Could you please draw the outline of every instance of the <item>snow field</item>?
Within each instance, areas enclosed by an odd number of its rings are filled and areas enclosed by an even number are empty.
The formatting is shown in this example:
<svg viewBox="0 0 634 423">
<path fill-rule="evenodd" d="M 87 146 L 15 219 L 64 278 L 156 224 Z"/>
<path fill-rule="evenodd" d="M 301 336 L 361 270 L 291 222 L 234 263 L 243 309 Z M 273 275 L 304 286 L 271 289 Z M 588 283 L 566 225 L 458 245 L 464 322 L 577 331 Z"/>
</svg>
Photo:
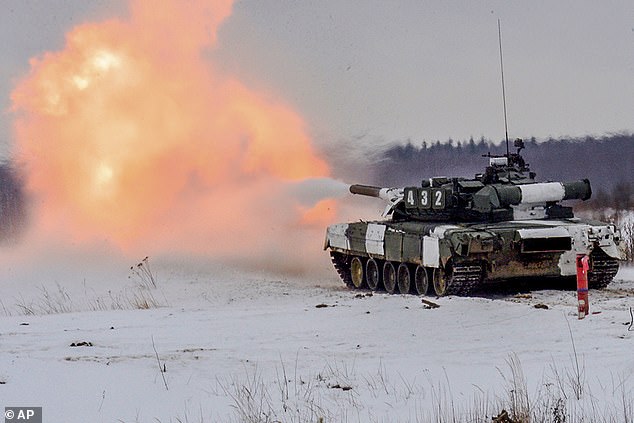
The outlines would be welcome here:
<svg viewBox="0 0 634 423">
<path fill-rule="evenodd" d="M 0 317 L 0 406 L 42 406 L 45 422 L 130 422 L 319 421 L 438 421 L 458 415 L 458 420 L 489 421 L 513 395 L 520 405 L 523 383 L 530 404 L 548 398 L 550 414 L 561 391 L 567 394 L 563 406 L 570 414 L 589 415 L 590 411 L 622 421 L 632 407 L 634 363 L 630 308 L 634 306 L 634 269 L 623 269 L 606 291 L 589 293 L 592 316 L 577 321 L 576 292 L 540 291 L 525 295 L 430 299 L 441 306 L 430 310 L 416 297 L 348 291 L 331 275 L 323 277 L 285 278 L 229 270 L 219 266 L 156 266 L 156 289 L 131 278 L 104 283 L 107 275 L 88 275 L 84 281 L 48 282 L 49 292 L 66 292 L 57 298 L 49 294 L 48 304 L 66 304 L 47 313 L 41 283 L 10 293 L 3 292 L 4 317 Z M 139 310 L 133 301 L 119 300 L 120 307 L 95 307 L 96 299 L 127 298 L 138 292 L 152 295 L 158 306 Z M 44 304 L 36 314 L 25 315 L 19 304 Z M 575 380 L 579 386 L 581 400 L 575 399 Z M 548 310 L 533 307 L 544 303 Z"/>
</svg>

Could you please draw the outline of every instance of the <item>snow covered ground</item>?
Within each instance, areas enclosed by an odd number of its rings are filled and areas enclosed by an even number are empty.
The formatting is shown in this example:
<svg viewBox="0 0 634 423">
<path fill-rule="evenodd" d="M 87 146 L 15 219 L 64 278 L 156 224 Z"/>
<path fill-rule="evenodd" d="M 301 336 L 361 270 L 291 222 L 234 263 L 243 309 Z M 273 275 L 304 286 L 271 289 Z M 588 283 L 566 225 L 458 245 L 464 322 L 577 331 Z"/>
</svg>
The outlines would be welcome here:
<svg viewBox="0 0 634 423">
<path fill-rule="evenodd" d="M 0 288 L 0 406 L 43 406 L 44 422 L 146 422 L 305 421 L 346 422 L 441 421 L 444 416 L 474 416 L 474 410 L 482 410 L 481 421 L 489 421 L 513 395 L 522 400 L 524 379 L 529 402 L 562 396 L 563 404 L 549 404 L 549 414 L 564 406 L 568 412 L 587 415 L 590 411 L 622 421 L 631 412 L 634 393 L 634 331 L 630 309 L 634 306 L 634 269 L 622 269 L 608 289 L 590 293 L 592 315 L 578 321 L 575 292 L 549 291 L 470 298 L 428 298 L 441 306 L 430 310 L 418 297 L 354 292 L 343 288 L 332 270 L 323 276 L 283 277 L 235 271 L 221 265 L 150 263 L 156 285 L 126 268 L 115 274 L 94 266 L 62 276 L 52 270 L 37 277 L 9 271 Z"/>
</svg>

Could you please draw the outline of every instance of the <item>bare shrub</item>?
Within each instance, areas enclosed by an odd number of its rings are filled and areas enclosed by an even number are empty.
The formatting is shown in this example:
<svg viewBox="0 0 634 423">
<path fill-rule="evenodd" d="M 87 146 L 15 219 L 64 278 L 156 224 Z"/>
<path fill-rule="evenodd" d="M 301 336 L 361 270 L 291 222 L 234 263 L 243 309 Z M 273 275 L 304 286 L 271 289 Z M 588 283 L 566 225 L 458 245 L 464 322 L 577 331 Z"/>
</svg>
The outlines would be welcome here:
<svg viewBox="0 0 634 423">
<path fill-rule="evenodd" d="M 628 262 L 634 262 L 634 210 L 617 210 L 609 208 L 600 208 L 598 209 L 594 209 L 584 210 L 582 214 L 586 217 L 614 224 L 620 231 L 623 249 L 625 254 L 625 260 Z"/>
<path fill-rule="evenodd" d="M 142 289 L 137 289 L 131 291 L 126 297 L 129 304 L 133 309 L 148 309 L 160 307 L 161 304 L 156 299 L 151 291 Z"/>
<path fill-rule="evenodd" d="M 20 314 L 27 315 L 36 315 L 55 314 L 86 310 L 99 311 L 133 309 L 149 309 L 168 305 L 164 295 L 161 302 L 157 298 L 157 279 L 149 263 L 149 258 L 145 257 L 141 262 L 131 268 L 131 275 L 127 278 L 134 282 L 133 286 L 128 286 L 119 291 L 108 290 L 106 295 L 98 295 L 94 291 L 86 289 L 84 284 L 84 297 L 78 302 L 74 301 L 66 288 L 57 282 L 54 289 L 42 285 L 38 288 L 39 294 L 33 298 L 26 299 L 21 295 L 16 300 L 15 306 Z M 0 308 L 6 316 L 11 313 L 0 300 Z"/>
<path fill-rule="evenodd" d="M 498 370 L 506 385 L 506 391 L 508 395 L 506 407 L 504 409 L 508 408 L 509 412 L 509 416 L 513 421 L 520 422 L 529 422 L 531 417 L 531 403 L 525 378 L 519 357 L 515 354 L 511 354 L 507 360 L 507 365 L 510 372 L 510 378 L 504 372 L 499 369 Z"/>
<path fill-rule="evenodd" d="M 146 288 L 156 288 L 157 286 L 156 279 L 155 275 L 150 266 L 149 259 L 147 255 L 146 257 L 137 264 L 130 267 L 131 274 L 128 278 L 134 278 L 139 285 Z"/>
<path fill-rule="evenodd" d="M 155 297 L 153 291 L 157 289 L 157 279 L 155 274 L 151 268 L 148 255 L 135 266 L 130 267 L 131 274 L 128 278 L 135 281 L 135 288 L 126 294 L 127 303 L 133 308 L 138 309 L 147 309 L 159 307 L 160 303 Z"/>
<path fill-rule="evenodd" d="M 619 226 L 624 243 L 626 259 L 629 262 L 634 262 L 634 212 L 625 217 L 620 219 L 618 226 Z"/>
<path fill-rule="evenodd" d="M 40 315 L 66 313 L 73 311 L 73 302 L 69 293 L 62 285 L 56 283 L 55 290 L 50 290 L 43 285 L 38 288 L 40 294 L 34 299 L 28 301 L 21 297 L 16 300 L 16 306 L 23 315 Z"/>
</svg>

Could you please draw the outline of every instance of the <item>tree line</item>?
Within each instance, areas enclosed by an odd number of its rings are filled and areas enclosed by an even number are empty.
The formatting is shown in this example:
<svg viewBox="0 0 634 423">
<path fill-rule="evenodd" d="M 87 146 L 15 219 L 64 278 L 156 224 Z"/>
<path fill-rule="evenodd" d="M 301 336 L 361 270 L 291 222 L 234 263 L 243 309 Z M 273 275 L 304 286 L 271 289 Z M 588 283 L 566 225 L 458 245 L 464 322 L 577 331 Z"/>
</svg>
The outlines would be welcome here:
<svg viewBox="0 0 634 423">
<path fill-rule="evenodd" d="M 26 199 L 21 178 L 15 168 L 8 162 L 0 163 L 0 242 L 2 242 L 16 238 L 25 225 L 27 213 Z"/>
<path fill-rule="evenodd" d="M 634 208 L 634 167 L 631 162 L 634 157 L 634 134 L 614 134 L 601 137 L 595 137 L 548 139 L 539 143 L 535 138 L 524 140 L 526 147 L 522 152 L 523 157 L 537 175 L 537 181 L 570 181 L 587 178 L 591 181 L 593 196 L 583 207 L 608 207 L 618 210 L 630 210 Z M 462 141 L 448 140 L 444 143 L 423 141 L 417 143 L 410 140 L 405 143 L 388 147 L 379 157 L 373 167 L 372 184 L 383 186 L 419 185 L 422 179 L 439 176 L 472 178 L 476 173 L 482 173 L 489 162 L 481 156 L 489 154 L 506 154 L 506 145 L 482 138 L 477 140 L 471 139 Z M 515 152 L 511 142 L 511 152 Z"/>
</svg>

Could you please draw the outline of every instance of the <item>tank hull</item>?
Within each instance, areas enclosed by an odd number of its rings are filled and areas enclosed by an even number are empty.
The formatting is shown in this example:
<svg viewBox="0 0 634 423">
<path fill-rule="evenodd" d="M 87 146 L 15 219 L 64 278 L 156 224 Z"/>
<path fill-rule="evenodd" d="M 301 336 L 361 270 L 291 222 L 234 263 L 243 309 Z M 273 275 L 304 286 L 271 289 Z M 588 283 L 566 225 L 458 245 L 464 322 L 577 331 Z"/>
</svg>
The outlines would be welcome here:
<svg viewBox="0 0 634 423">
<path fill-rule="evenodd" d="M 581 254 L 590 255 L 592 268 L 589 274 L 590 288 L 606 287 L 618 270 L 618 260 L 622 259 L 623 253 L 619 247 L 618 232 L 613 225 L 575 218 L 565 219 L 527 220 L 490 223 L 443 223 L 412 221 L 379 221 L 336 224 L 327 228 L 325 248 L 330 250 L 335 266 L 346 284 L 356 287 L 368 286 L 366 263 L 372 261 L 371 268 L 399 267 L 403 263 L 408 270 L 396 276 L 407 289 L 406 277 L 410 278 L 409 291 L 416 293 L 414 276 L 424 271 L 431 292 L 437 295 L 468 295 L 479 286 L 489 283 L 510 282 L 519 279 L 553 279 L 574 278 L 576 274 L 576 257 Z M 365 274 L 358 270 L 354 282 L 348 274 L 349 262 L 357 256 L 356 269 L 366 270 Z M 391 288 L 391 270 L 381 272 L 384 287 Z M 370 277 L 371 286 L 377 285 L 375 278 Z"/>
</svg>

